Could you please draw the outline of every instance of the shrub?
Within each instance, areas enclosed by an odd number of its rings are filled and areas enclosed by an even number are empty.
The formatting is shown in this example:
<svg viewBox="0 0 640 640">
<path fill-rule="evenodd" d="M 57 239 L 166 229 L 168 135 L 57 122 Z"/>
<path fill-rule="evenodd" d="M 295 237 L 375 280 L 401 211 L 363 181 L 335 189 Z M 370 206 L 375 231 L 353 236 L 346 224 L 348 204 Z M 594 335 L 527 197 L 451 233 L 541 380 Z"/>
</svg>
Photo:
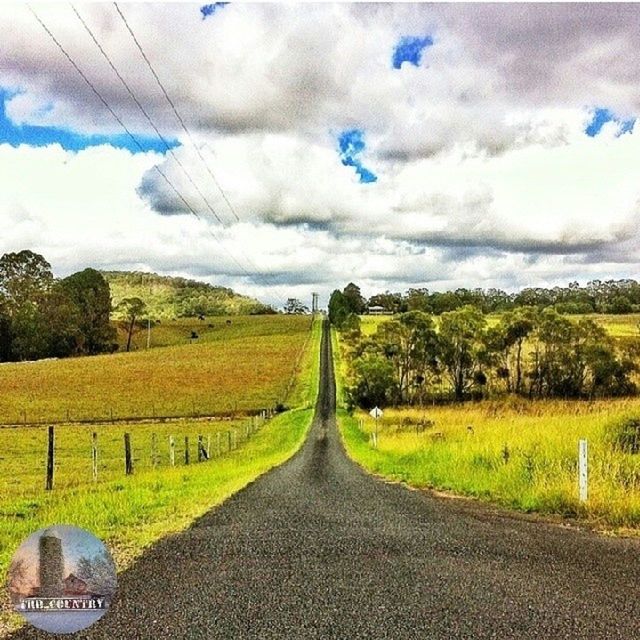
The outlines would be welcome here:
<svg viewBox="0 0 640 640">
<path fill-rule="evenodd" d="M 613 450 L 631 454 L 635 454 L 640 453 L 640 417 L 634 416 L 628 416 L 609 423 L 605 428 L 605 438 Z"/>
</svg>

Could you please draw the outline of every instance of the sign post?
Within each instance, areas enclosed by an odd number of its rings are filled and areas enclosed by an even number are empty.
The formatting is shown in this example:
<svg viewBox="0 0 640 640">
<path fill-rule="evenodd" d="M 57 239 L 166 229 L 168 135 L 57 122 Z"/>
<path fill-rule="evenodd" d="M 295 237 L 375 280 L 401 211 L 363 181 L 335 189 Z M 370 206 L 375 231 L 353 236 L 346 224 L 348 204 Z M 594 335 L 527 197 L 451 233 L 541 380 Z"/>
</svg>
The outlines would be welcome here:
<svg viewBox="0 0 640 640">
<path fill-rule="evenodd" d="M 375 419 L 375 430 L 373 436 L 373 445 L 377 450 L 378 432 L 378 420 L 383 417 L 383 412 L 380 408 L 376 406 L 369 412 L 371 416 Z"/>
<path fill-rule="evenodd" d="M 586 503 L 588 496 L 588 451 L 587 440 L 583 439 L 579 441 L 579 467 L 578 471 L 579 479 L 579 499 L 581 503 Z"/>
</svg>

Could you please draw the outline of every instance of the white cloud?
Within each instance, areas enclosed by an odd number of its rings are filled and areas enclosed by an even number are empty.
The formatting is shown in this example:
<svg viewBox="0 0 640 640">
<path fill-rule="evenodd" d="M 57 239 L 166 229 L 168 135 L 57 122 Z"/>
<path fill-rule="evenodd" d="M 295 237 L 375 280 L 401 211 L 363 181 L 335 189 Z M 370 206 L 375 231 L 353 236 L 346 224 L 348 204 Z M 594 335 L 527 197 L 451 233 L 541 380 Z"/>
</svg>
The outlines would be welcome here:
<svg viewBox="0 0 640 640">
<path fill-rule="evenodd" d="M 638 245 L 640 131 L 619 136 L 619 124 L 607 123 L 593 140 L 583 134 L 595 106 L 608 107 L 624 119 L 640 114 L 640 74 L 627 57 L 640 46 L 640 8 L 621 4 L 615 12 L 602 6 L 447 5 L 247 5 L 234 2 L 203 22 L 197 5 L 121 5 L 242 221 L 238 224 L 180 129 L 111 4 L 82 5 L 79 9 L 166 136 L 179 136 L 183 145 L 175 152 L 226 224 L 221 228 L 171 157 L 126 152 L 103 145 L 73 154 L 55 145 L 44 148 L 0 146 L 0 251 L 31 247 L 42 251 L 61 274 L 90 264 L 116 268 L 143 268 L 206 278 L 272 299 L 290 292 L 306 296 L 316 288 L 324 294 L 353 278 L 371 290 L 411 286 L 520 286 L 594 277 L 638 276 L 634 255 Z M 0 16 L 0 86 L 18 91 L 7 103 L 7 115 L 17 124 L 49 125 L 86 133 L 122 132 L 24 6 L 15 5 Z M 149 135 L 149 127 L 67 5 L 37 6 L 37 11 L 130 128 Z M 335 136 L 345 128 L 362 128 L 367 144 L 361 162 L 378 176 L 377 183 L 359 184 L 354 168 L 341 165 Z M 428 34 L 434 38 L 419 67 L 390 68 L 392 51 L 401 35 Z M 153 167 L 158 163 L 203 219 L 190 216 Z"/>
</svg>

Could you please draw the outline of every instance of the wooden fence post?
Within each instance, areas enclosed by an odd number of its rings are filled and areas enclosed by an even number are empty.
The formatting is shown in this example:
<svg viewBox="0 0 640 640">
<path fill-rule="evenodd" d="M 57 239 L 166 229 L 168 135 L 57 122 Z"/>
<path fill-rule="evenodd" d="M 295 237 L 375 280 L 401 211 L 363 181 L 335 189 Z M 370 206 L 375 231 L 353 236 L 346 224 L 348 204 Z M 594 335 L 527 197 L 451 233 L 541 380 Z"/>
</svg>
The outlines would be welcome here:
<svg viewBox="0 0 640 640">
<path fill-rule="evenodd" d="M 45 490 L 52 490 L 53 486 L 54 468 L 54 427 L 49 425 L 48 430 L 48 441 L 47 458 L 46 481 Z"/>
<path fill-rule="evenodd" d="M 124 436 L 125 456 L 125 474 L 130 476 L 133 472 L 133 464 L 131 448 L 130 434 L 125 432 Z"/>
<path fill-rule="evenodd" d="M 173 468 L 175 465 L 175 440 L 173 436 L 169 436 L 169 448 L 170 460 L 170 464 Z"/>
<path fill-rule="evenodd" d="M 98 443 L 97 445 L 98 436 L 97 432 L 93 432 L 92 437 L 92 468 L 93 480 L 97 482 L 98 476 Z"/>
<path fill-rule="evenodd" d="M 198 462 L 202 462 L 204 459 L 204 454 L 203 437 L 202 435 L 198 435 L 198 446 L 197 448 Z"/>
<path fill-rule="evenodd" d="M 207 454 L 207 459 L 209 460 L 211 457 L 211 436 L 210 433 L 207 437 L 207 446 L 206 450 Z"/>
<path fill-rule="evenodd" d="M 185 465 L 189 465 L 190 463 L 189 448 L 189 437 L 185 435 Z"/>
<path fill-rule="evenodd" d="M 232 436 L 231 431 L 227 431 L 228 446 L 228 450 L 230 453 L 232 446 Z"/>
</svg>

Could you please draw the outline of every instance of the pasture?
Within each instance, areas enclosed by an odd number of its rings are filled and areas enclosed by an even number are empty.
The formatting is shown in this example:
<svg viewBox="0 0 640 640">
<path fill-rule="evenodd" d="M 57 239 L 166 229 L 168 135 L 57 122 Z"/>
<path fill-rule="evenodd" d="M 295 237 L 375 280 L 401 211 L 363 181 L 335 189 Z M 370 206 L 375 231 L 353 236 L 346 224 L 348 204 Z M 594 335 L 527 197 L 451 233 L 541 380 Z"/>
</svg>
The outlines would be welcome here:
<svg viewBox="0 0 640 640">
<path fill-rule="evenodd" d="M 286 404 L 296 364 L 310 335 L 311 321 L 310 316 L 253 316 L 241 318 L 235 316 L 229 325 L 224 318 L 202 323 L 197 320 L 161 324 L 152 330 L 154 344 L 167 345 L 128 353 L 0 365 L 0 424 L 95 421 L 183 416 L 190 417 L 253 413 L 281 402 Z M 192 325 L 201 326 L 198 340 L 189 340 Z"/>
</svg>

